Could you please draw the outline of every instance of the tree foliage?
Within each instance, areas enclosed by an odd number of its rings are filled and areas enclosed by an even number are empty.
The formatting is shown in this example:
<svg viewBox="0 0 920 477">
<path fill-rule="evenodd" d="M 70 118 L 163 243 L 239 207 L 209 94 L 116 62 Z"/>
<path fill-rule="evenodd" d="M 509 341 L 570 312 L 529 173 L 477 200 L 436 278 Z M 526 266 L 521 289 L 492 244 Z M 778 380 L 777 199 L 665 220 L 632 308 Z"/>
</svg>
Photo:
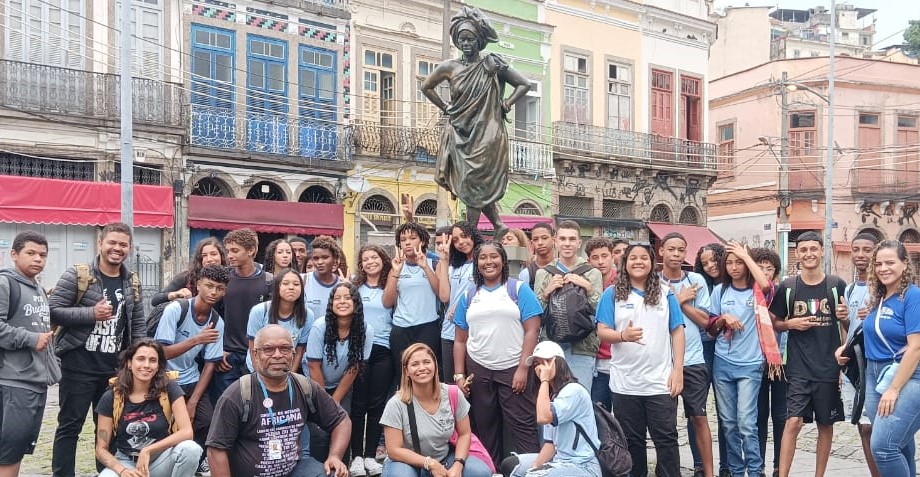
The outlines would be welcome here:
<svg viewBox="0 0 920 477">
<path fill-rule="evenodd" d="M 913 20 L 909 22 L 910 26 L 905 30 L 904 37 L 905 51 L 911 55 L 920 55 L 920 20 Z"/>
</svg>

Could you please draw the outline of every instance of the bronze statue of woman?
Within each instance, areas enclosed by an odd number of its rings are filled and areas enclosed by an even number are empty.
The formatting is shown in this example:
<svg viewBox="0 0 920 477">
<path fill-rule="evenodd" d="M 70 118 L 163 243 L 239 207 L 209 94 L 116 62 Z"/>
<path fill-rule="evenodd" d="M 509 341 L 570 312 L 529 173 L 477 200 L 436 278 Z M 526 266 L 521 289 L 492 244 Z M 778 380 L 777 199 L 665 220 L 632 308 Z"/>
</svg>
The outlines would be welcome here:
<svg viewBox="0 0 920 477">
<path fill-rule="evenodd" d="M 492 53 L 480 54 L 487 44 L 498 41 L 497 34 L 479 9 L 465 6 L 451 20 L 450 34 L 453 44 L 463 53 L 459 59 L 449 59 L 441 62 L 422 84 L 422 93 L 450 119 L 443 132 L 437 163 L 436 181 L 466 205 L 466 220 L 475 226 L 483 212 L 493 225 L 496 240 L 508 232 L 499 215 L 496 204 L 506 192 L 508 181 L 508 134 L 504 123 L 505 117 L 516 101 L 525 96 L 529 89 L 529 82 L 497 55 Z M 434 89 L 444 81 L 449 81 L 450 103 L 446 103 Z M 505 100 L 503 96 L 506 83 L 512 85 L 515 91 Z"/>
</svg>

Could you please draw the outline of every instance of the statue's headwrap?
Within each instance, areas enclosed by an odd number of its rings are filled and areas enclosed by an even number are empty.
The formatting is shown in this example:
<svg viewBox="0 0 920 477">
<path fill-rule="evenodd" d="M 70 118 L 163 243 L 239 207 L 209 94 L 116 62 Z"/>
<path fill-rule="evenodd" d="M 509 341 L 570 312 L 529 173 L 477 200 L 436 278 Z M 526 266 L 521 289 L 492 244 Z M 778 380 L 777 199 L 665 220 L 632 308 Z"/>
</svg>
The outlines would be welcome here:
<svg viewBox="0 0 920 477">
<path fill-rule="evenodd" d="M 451 18 L 450 36 L 455 46 L 457 45 L 459 35 L 461 31 L 467 31 L 471 32 L 478 38 L 480 49 L 484 48 L 486 44 L 497 42 L 498 38 L 496 31 L 493 29 L 488 20 L 478 8 L 466 6 L 463 6 L 460 11 Z"/>
</svg>

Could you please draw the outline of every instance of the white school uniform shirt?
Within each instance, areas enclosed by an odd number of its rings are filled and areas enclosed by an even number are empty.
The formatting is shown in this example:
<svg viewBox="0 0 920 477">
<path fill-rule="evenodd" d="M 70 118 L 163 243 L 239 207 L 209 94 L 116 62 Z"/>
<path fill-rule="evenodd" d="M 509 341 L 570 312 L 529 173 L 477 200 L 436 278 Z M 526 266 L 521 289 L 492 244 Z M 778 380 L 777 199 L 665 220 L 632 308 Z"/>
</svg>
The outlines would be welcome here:
<svg viewBox="0 0 920 477">
<path fill-rule="evenodd" d="M 670 332 L 679 326 L 683 326 L 684 320 L 676 299 L 667 287 L 662 286 L 660 299 L 658 305 L 649 306 L 644 303 L 644 293 L 633 288 L 625 301 L 613 301 L 615 287 L 609 287 L 602 296 L 597 311 L 597 321 L 615 329 L 624 330 L 630 320 L 634 326 L 643 328 L 643 344 L 631 342 L 613 343 L 611 352 L 609 388 L 615 393 L 638 396 L 649 396 L 669 394 L 668 379 L 673 368 L 673 360 Z"/>
</svg>

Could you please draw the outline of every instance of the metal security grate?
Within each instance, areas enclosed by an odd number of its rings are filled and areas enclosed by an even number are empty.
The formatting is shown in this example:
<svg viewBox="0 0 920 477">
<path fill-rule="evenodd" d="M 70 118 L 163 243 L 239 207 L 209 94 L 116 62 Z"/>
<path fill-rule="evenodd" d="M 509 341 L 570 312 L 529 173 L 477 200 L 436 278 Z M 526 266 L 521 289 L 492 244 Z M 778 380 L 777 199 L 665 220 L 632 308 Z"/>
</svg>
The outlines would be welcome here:
<svg viewBox="0 0 920 477">
<path fill-rule="evenodd" d="M 585 197 L 565 196 L 559 196 L 559 215 L 570 216 L 590 217 L 594 216 L 593 203 L 593 199 Z"/>
</svg>

